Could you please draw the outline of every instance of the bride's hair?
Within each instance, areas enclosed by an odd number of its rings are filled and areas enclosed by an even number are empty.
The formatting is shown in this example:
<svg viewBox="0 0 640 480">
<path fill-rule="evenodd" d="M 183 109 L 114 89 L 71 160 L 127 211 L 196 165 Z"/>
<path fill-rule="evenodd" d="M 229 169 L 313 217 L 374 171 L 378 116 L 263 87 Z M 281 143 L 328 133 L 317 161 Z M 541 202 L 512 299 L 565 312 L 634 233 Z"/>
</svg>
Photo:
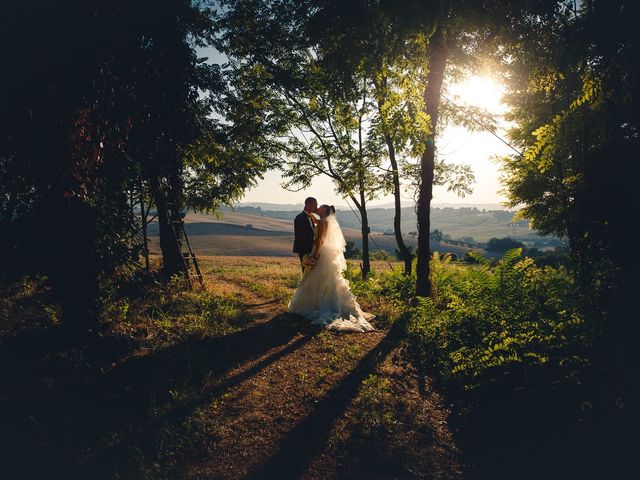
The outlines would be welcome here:
<svg viewBox="0 0 640 480">
<path fill-rule="evenodd" d="M 328 216 L 336 213 L 336 210 L 334 206 L 332 205 L 323 204 L 320 208 L 326 208 L 328 211 Z"/>
</svg>

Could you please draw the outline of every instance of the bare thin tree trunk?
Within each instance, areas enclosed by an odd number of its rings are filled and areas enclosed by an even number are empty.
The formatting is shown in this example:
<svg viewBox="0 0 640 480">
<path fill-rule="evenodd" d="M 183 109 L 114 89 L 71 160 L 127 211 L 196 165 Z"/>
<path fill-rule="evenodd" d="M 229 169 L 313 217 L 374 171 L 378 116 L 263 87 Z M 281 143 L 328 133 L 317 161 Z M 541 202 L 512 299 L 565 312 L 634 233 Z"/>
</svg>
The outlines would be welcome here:
<svg viewBox="0 0 640 480">
<path fill-rule="evenodd" d="M 397 245 L 404 262 L 404 275 L 410 275 L 412 270 L 412 255 L 408 248 L 404 242 L 401 226 L 401 189 L 399 175 L 399 170 L 395 153 L 395 149 L 392 141 L 387 137 L 386 139 L 393 176 L 393 183 L 394 205 L 395 209 L 394 216 L 394 232 Z"/>
<path fill-rule="evenodd" d="M 43 227 L 51 236 L 50 245 L 55 254 L 52 259 L 50 272 L 52 284 L 61 302 L 62 320 L 71 336 L 83 337 L 97 329 L 99 325 L 98 314 L 98 292 L 99 268 L 96 254 L 97 232 L 97 220 L 95 208 L 76 195 L 63 198 L 63 191 L 55 192 L 48 208 L 48 214 Z"/>
<path fill-rule="evenodd" d="M 362 249 L 362 275 L 364 279 L 371 270 L 370 262 L 369 241 L 369 231 L 368 216 L 366 208 L 366 196 L 363 187 L 360 188 L 360 204 L 359 209 L 361 217 Z"/>
<path fill-rule="evenodd" d="M 143 239 L 143 254 L 145 261 L 145 269 L 148 273 L 150 268 L 149 259 L 148 239 L 147 228 L 148 223 L 147 212 L 145 208 L 145 201 L 144 184 L 140 178 L 139 185 L 140 202 L 141 223 Z"/>
<path fill-rule="evenodd" d="M 441 27 L 437 27 L 430 40 L 429 49 L 429 70 L 425 87 L 424 96 L 426 113 L 431 117 L 432 133 L 427 142 L 426 148 L 421 160 L 421 171 L 420 188 L 417 206 L 418 236 L 418 251 L 416 293 L 417 298 L 431 296 L 430 263 L 430 209 L 433 196 L 433 185 L 435 162 L 435 138 L 438 119 L 439 104 L 447 58 L 445 44 L 444 32 Z"/>
<path fill-rule="evenodd" d="M 393 183 L 394 205 L 395 209 L 394 216 L 394 233 L 399 252 L 404 262 L 404 275 L 410 275 L 412 270 L 412 255 L 404 242 L 401 227 L 401 193 L 399 169 L 396 156 L 395 147 L 391 136 L 384 121 L 382 102 L 378 95 L 377 108 L 383 123 L 384 138 L 387 148 L 393 176 Z M 374 82 L 379 93 L 386 94 L 387 82 L 386 77 L 382 77 L 381 83 Z"/>
</svg>

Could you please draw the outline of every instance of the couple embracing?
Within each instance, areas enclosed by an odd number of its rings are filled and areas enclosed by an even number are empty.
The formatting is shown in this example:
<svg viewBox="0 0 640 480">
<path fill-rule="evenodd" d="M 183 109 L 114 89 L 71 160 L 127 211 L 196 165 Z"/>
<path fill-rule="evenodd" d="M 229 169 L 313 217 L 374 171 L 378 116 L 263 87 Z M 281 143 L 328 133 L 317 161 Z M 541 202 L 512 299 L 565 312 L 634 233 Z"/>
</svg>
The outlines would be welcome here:
<svg viewBox="0 0 640 480">
<path fill-rule="evenodd" d="M 342 276 L 347 264 L 344 255 L 346 243 L 335 215 L 335 207 L 327 205 L 318 206 L 317 199 L 310 197 L 305 200 L 304 211 L 294 219 L 294 243 L 293 252 L 299 255 L 303 271 L 303 275 L 299 285 L 289 304 L 288 311 L 306 317 L 313 324 L 340 331 L 365 332 L 373 330 L 373 326 L 369 322 L 374 316 L 362 311 L 350 289 L 348 281 Z"/>
</svg>

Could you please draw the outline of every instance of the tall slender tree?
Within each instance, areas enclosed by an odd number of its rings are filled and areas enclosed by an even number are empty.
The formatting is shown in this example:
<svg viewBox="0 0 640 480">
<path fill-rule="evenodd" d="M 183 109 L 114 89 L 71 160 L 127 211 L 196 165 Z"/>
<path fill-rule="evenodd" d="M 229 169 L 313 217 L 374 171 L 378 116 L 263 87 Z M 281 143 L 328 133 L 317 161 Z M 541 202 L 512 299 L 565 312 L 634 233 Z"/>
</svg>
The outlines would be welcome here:
<svg viewBox="0 0 640 480">
<path fill-rule="evenodd" d="M 430 213 L 434 184 L 438 182 L 438 166 L 444 166 L 437 158 L 437 135 L 447 108 L 443 109 L 442 94 L 448 82 L 453 79 L 458 79 L 471 72 L 482 62 L 482 57 L 490 52 L 490 47 L 500 48 L 494 38 L 499 37 L 509 22 L 504 19 L 514 19 L 530 11 L 545 11 L 544 1 L 539 5 L 512 4 L 501 0 L 482 2 L 457 2 L 446 0 L 435 0 L 431 2 L 408 2 L 404 5 L 390 3 L 384 7 L 392 14 L 402 19 L 394 25 L 404 35 L 413 36 L 417 34 L 425 35 L 428 42 L 426 51 L 427 73 L 424 80 L 424 112 L 429 120 L 431 134 L 426 140 L 419 164 L 419 180 L 416 210 L 418 225 L 418 248 L 416 297 L 425 297 L 431 295 L 430 268 Z M 460 170 L 458 179 L 468 178 L 468 173 Z M 464 121 L 465 125 L 478 127 L 478 122 Z M 452 173 L 449 169 L 443 168 L 442 173 Z M 457 119 L 465 120 L 463 116 L 457 115 Z M 454 186 L 459 182 L 453 181 Z"/>
<path fill-rule="evenodd" d="M 367 203 L 377 195 L 381 184 L 377 169 L 380 165 L 381 153 L 378 142 L 374 141 L 369 121 L 375 105 L 370 80 L 363 69 L 355 69 L 347 75 L 330 68 L 323 62 L 324 50 L 333 39 L 328 36 L 325 42 L 317 42 L 310 35 L 313 7 L 307 2 L 238 1 L 226 2 L 226 10 L 221 14 L 218 48 L 231 59 L 228 75 L 233 79 L 233 91 L 241 98 L 251 98 L 255 112 L 254 117 L 268 140 L 269 148 L 279 159 L 289 188 L 302 188 L 309 185 L 315 175 L 327 175 L 332 179 L 338 193 L 349 199 L 360 212 L 363 252 L 362 272 L 365 277 L 370 270 Z"/>
</svg>

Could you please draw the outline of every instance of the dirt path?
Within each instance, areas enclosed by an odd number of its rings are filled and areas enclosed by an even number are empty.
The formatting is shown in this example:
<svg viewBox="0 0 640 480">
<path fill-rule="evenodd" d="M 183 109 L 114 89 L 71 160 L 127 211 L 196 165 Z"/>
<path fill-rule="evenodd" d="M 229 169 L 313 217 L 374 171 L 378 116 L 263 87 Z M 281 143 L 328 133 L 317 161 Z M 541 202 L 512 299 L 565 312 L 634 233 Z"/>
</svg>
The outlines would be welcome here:
<svg viewBox="0 0 640 480">
<path fill-rule="evenodd" d="M 447 424 L 448 413 L 439 395 L 427 384 L 420 394 L 416 372 L 401 359 L 398 331 L 377 331 L 366 334 L 339 334 L 314 330 L 301 318 L 282 313 L 282 307 L 276 300 L 262 297 L 222 275 L 213 274 L 207 276 L 207 283 L 239 294 L 246 303 L 246 312 L 256 320 L 249 327 L 256 329 L 255 343 L 264 341 L 273 346 L 234 366 L 204 387 L 212 400 L 200 406 L 192 415 L 209 415 L 211 420 L 202 453 L 193 457 L 188 466 L 178 465 L 175 473 L 188 478 L 254 479 L 287 478 L 322 479 L 337 478 L 397 479 L 414 478 L 455 478 L 460 476 L 459 455 Z M 274 337 L 281 337 L 283 341 L 274 343 Z"/>
</svg>

